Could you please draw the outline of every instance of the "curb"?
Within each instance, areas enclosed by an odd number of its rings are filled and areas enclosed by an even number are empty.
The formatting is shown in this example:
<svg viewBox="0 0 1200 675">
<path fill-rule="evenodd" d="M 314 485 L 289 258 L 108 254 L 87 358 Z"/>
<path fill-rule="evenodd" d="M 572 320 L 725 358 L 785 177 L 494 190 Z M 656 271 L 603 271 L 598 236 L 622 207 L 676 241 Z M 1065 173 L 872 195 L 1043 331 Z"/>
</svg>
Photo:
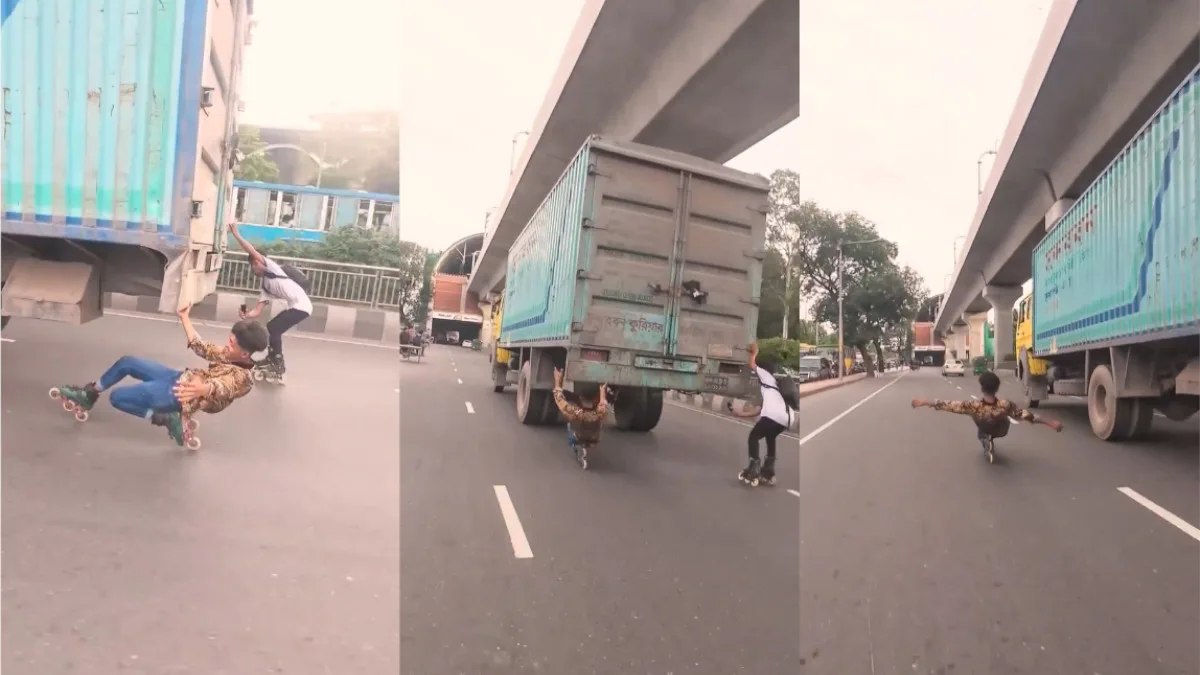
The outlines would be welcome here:
<svg viewBox="0 0 1200 675">
<path fill-rule="evenodd" d="M 671 391 L 669 399 L 683 403 L 687 406 L 725 416 L 729 416 L 725 409 L 727 401 L 736 406 L 748 404 L 757 405 L 757 401 L 711 394 L 693 394 Z M 812 384 L 800 385 L 798 394 L 801 399 L 826 391 L 839 388 L 866 378 L 865 372 L 847 376 L 839 383 L 836 379 Z M 794 432 L 799 431 L 799 415 L 793 417 L 793 422 L 788 430 Z"/>
<path fill-rule="evenodd" d="M 398 344 L 401 327 L 400 316 L 398 312 L 313 302 L 313 314 L 292 329 L 302 333 L 366 341 Z M 192 308 L 192 317 L 199 320 L 233 324 L 239 320 L 238 311 L 241 304 L 252 306 L 258 302 L 258 295 L 250 293 L 218 292 L 206 297 Z M 103 308 L 148 314 L 159 314 L 159 298 L 150 296 L 137 296 L 114 293 L 103 293 Z M 269 311 L 272 316 L 287 307 L 282 301 L 273 300 Z"/>
</svg>

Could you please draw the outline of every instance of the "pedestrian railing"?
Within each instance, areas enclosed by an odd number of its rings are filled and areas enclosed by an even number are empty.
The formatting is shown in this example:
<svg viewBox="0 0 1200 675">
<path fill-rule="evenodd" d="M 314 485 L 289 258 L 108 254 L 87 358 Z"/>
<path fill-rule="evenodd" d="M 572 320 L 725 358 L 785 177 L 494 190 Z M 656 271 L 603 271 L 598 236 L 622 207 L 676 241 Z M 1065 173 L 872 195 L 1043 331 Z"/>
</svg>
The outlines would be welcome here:
<svg viewBox="0 0 1200 675">
<path fill-rule="evenodd" d="M 399 269 L 278 256 L 270 256 L 278 264 L 290 264 L 302 271 L 309 280 L 311 287 L 310 297 L 314 300 L 367 306 L 372 308 L 398 309 L 404 280 Z M 261 287 L 261 279 L 252 273 L 247 255 L 240 252 L 226 252 L 218 280 L 218 287 L 227 290 L 250 292 L 258 292 Z"/>
</svg>

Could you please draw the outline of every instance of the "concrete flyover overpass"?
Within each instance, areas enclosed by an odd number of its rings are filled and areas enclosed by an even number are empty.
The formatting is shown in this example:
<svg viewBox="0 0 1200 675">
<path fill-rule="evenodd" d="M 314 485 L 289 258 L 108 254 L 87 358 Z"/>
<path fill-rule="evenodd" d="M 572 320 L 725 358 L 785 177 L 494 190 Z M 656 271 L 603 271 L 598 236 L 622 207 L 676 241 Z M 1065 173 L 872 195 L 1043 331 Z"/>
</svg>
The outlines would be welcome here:
<svg viewBox="0 0 1200 675">
<path fill-rule="evenodd" d="M 1024 283 L 1031 279 L 1031 253 L 1044 234 L 1118 154 L 1200 60 L 1200 28 L 1195 0 L 1055 0 L 1038 44 L 976 212 L 936 322 L 937 333 L 952 334 L 961 347 L 967 315 L 996 310 L 996 351 L 998 360 L 1012 351 L 1011 311 Z"/>
<path fill-rule="evenodd" d="M 482 297 L 502 288 L 507 250 L 588 136 L 598 134 L 678 151 L 721 163 L 730 160 L 797 117 L 799 109 L 799 0 L 587 0 L 512 176 L 503 201 L 489 223 L 484 248 L 470 282 L 470 290 Z"/>
</svg>

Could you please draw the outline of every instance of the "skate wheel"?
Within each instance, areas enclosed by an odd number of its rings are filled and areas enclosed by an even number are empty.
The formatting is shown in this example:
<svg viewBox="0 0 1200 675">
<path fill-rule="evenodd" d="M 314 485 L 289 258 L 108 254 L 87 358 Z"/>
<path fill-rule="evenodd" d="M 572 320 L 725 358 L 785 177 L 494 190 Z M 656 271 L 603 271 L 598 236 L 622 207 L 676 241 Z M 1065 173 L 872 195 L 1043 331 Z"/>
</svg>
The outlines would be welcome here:
<svg viewBox="0 0 1200 675">
<path fill-rule="evenodd" d="M 65 411 L 71 412 L 75 410 L 75 405 L 72 401 L 64 399 L 62 402 L 62 406 Z"/>
<path fill-rule="evenodd" d="M 588 466 L 588 462 L 586 458 L 580 458 L 579 460 L 579 464 L 582 470 L 587 470 Z"/>
<path fill-rule="evenodd" d="M 202 444 L 200 439 L 196 437 L 191 437 L 186 440 L 185 445 L 188 450 L 193 452 L 199 450 Z"/>
<path fill-rule="evenodd" d="M 264 375 L 262 371 L 254 368 L 251 372 L 251 376 L 252 380 L 261 382 L 264 378 Z"/>
<path fill-rule="evenodd" d="M 54 400 L 58 400 L 61 396 L 61 392 L 58 387 L 54 387 L 49 390 L 49 397 Z"/>
<path fill-rule="evenodd" d="M 994 454 L 991 450 L 987 453 L 987 457 L 989 464 L 993 464 L 994 462 Z"/>
<path fill-rule="evenodd" d="M 188 419 L 186 424 L 186 428 L 190 431 L 196 431 L 199 426 L 199 422 L 194 419 Z"/>
<path fill-rule="evenodd" d="M 87 421 L 89 417 L 89 413 L 85 410 L 80 409 L 76 410 L 74 416 L 77 421 L 82 423 Z"/>
<path fill-rule="evenodd" d="M 757 487 L 760 483 L 759 479 L 755 478 L 749 481 L 750 486 L 753 487 Z"/>
<path fill-rule="evenodd" d="M 286 385 L 286 376 L 284 375 L 280 375 L 277 379 L 277 383 L 280 385 Z"/>
</svg>

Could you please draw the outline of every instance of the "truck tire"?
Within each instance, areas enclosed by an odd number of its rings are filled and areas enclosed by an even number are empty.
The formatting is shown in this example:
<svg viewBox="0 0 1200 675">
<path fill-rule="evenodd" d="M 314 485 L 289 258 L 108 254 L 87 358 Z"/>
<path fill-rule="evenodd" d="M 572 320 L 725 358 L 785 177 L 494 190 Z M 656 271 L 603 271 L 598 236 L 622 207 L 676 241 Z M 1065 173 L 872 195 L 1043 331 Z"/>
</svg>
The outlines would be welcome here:
<svg viewBox="0 0 1200 675">
<path fill-rule="evenodd" d="M 654 429 L 661 419 L 663 408 L 663 390 L 646 390 L 645 403 L 642 413 L 634 430 L 640 432 L 648 432 Z"/>
<path fill-rule="evenodd" d="M 492 369 L 493 389 L 494 393 L 502 393 L 505 389 L 507 382 L 507 368 L 493 364 Z"/>
<path fill-rule="evenodd" d="M 1038 408 L 1040 404 L 1040 400 L 1034 398 L 1032 388 L 1032 376 L 1029 374 L 1028 363 L 1029 356 L 1027 350 L 1021 350 L 1017 363 L 1016 374 L 1018 379 L 1022 384 L 1024 395 L 1024 404 L 1026 409 L 1033 409 Z"/>
<path fill-rule="evenodd" d="M 7 326 L 7 324 L 11 318 L 10 316 L 2 316 L 0 319 L 0 331 Z"/>
<path fill-rule="evenodd" d="M 1100 364 L 1093 370 L 1089 380 L 1087 401 L 1089 421 L 1095 436 L 1106 441 L 1120 441 L 1128 439 L 1134 430 L 1136 419 L 1134 405 L 1136 400 L 1118 398 L 1114 377 L 1109 366 Z"/>
<path fill-rule="evenodd" d="M 521 367 L 517 388 L 516 406 L 518 420 L 524 425 L 538 425 L 545 424 L 546 408 L 548 392 L 534 388 L 532 374 L 531 363 L 527 360 Z"/>
<path fill-rule="evenodd" d="M 1142 440 L 1149 436 L 1153 424 L 1154 414 L 1154 399 L 1138 398 L 1130 400 L 1134 420 L 1131 425 L 1128 440 Z"/>
<path fill-rule="evenodd" d="M 656 426 L 661 417 L 663 401 L 661 390 L 649 390 L 645 388 L 625 388 L 618 394 L 614 407 L 614 415 L 617 428 L 625 431 L 642 432 L 648 432 Z"/>
</svg>

